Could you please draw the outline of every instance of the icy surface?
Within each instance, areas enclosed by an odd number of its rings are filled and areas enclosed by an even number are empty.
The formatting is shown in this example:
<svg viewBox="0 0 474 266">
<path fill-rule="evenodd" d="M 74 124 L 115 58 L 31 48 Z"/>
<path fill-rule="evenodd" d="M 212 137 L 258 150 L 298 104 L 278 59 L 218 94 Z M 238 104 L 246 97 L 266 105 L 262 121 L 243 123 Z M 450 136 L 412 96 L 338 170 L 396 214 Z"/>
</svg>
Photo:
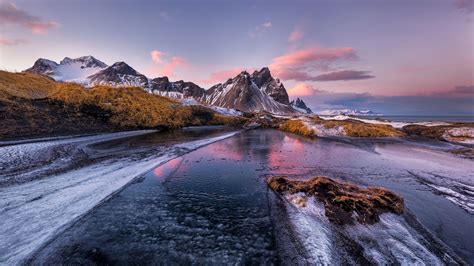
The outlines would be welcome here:
<svg viewBox="0 0 474 266">
<path fill-rule="evenodd" d="M 51 238 L 67 225 L 83 215 L 128 183 L 157 166 L 171 159 L 208 144 L 234 135 L 236 131 L 216 137 L 204 139 L 156 149 L 154 152 L 141 154 L 136 153 L 104 160 L 58 174 L 54 174 L 23 183 L 0 187 L 0 260 L 0 264 L 10 265 L 19 263 L 32 252 Z M 22 160 L 34 160 L 55 147 L 78 143 L 91 145 L 96 142 L 145 133 L 143 132 L 132 132 L 130 133 L 118 133 L 62 140 L 31 143 L 0 147 L 0 157 L 7 167 L 14 169 L 23 164 Z M 23 179 L 25 174 L 19 173 L 18 176 L 10 176 L 14 178 Z M 50 167 L 57 167 L 54 163 Z M 49 167 L 46 163 L 43 168 Z"/>
<path fill-rule="evenodd" d="M 380 265 L 394 264 L 409 265 L 423 265 L 441 265 L 442 263 L 437 256 L 428 250 L 421 241 L 422 236 L 418 234 L 404 221 L 403 217 L 389 213 L 380 215 L 380 221 L 373 225 L 366 225 L 358 224 L 354 226 L 348 226 L 345 230 L 350 236 L 364 248 L 364 252 L 366 256 Z"/>
</svg>

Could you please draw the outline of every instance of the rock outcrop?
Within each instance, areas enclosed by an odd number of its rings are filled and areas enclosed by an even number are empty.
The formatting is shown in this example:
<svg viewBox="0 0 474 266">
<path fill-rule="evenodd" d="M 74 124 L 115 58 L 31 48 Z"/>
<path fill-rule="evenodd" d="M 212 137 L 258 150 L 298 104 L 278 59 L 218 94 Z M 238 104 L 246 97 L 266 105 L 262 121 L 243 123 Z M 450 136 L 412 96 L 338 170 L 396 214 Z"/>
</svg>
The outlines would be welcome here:
<svg viewBox="0 0 474 266">
<path fill-rule="evenodd" d="M 390 212 L 401 215 L 404 211 L 404 200 L 396 194 L 384 188 L 368 187 L 366 188 L 347 183 L 339 182 L 327 177 L 319 176 L 303 181 L 290 179 L 285 177 L 276 176 L 268 179 L 267 182 L 268 186 L 276 192 L 282 194 L 294 194 L 301 193 L 303 196 L 293 200 L 303 208 L 308 197 L 313 197 L 324 204 L 325 214 L 330 221 L 338 225 L 351 224 L 356 221 L 366 224 L 373 224 L 379 221 L 379 215 L 383 213 Z"/>
</svg>

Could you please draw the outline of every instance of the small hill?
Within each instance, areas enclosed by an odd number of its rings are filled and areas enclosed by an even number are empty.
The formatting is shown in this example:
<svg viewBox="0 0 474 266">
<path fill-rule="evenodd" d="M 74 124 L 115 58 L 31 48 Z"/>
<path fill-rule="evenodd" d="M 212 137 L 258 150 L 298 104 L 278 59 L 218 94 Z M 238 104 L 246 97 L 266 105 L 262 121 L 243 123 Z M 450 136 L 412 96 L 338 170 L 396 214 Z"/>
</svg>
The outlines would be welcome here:
<svg viewBox="0 0 474 266">
<path fill-rule="evenodd" d="M 34 99 L 45 98 L 50 90 L 55 86 L 56 82 L 52 79 L 46 76 L 26 72 L 22 73 L 13 73 L 4 71 L 0 71 L 0 99 L 6 100 L 12 97 L 16 97 L 28 99 Z"/>
<path fill-rule="evenodd" d="M 244 118 L 225 116 L 217 113 L 211 109 L 201 106 L 184 106 L 179 102 L 169 98 L 151 94 L 138 87 L 113 87 L 100 85 L 90 88 L 86 88 L 76 83 L 56 82 L 46 77 L 32 73 L 18 73 L 0 72 L 0 118 L 2 122 L 0 129 L 0 139 L 76 134 L 143 129 L 172 129 L 190 125 L 219 125 L 223 124 L 240 125 L 246 122 Z"/>
</svg>

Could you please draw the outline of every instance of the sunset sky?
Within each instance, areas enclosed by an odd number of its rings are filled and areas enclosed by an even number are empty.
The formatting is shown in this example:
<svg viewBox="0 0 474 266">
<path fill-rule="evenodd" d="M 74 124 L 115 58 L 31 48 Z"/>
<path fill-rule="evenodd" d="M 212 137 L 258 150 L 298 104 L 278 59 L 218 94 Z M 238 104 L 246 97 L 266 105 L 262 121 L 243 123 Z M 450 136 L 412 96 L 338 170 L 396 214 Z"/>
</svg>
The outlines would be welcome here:
<svg viewBox="0 0 474 266">
<path fill-rule="evenodd" d="M 47 58 L 58 62 L 65 57 L 92 55 L 108 64 L 123 60 L 148 77 L 168 76 L 173 80 L 182 79 L 192 81 L 205 88 L 234 76 L 244 69 L 251 71 L 268 65 L 273 75 L 283 81 L 292 98 L 301 97 L 315 110 L 342 108 L 370 109 L 387 114 L 454 115 L 474 115 L 474 0 L 409 0 L 387 1 L 374 0 L 296 1 L 204 1 L 60 0 L 0 0 L 0 70 L 21 71 L 31 66 L 37 58 Z"/>
</svg>

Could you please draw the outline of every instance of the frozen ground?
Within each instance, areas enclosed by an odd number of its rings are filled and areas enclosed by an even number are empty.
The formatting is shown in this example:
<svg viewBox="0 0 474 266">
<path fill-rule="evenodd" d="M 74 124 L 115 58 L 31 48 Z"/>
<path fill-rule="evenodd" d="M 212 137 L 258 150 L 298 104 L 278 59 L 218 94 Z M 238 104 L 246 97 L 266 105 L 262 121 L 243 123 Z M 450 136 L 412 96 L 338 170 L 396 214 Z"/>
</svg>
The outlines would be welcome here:
<svg viewBox="0 0 474 266">
<path fill-rule="evenodd" d="M 434 122 L 436 121 L 430 122 L 398 122 L 379 120 L 371 119 L 367 119 L 349 116 L 343 115 L 338 115 L 334 116 L 320 116 L 321 119 L 330 120 L 345 120 L 352 119 L 371 124 L 382 124 L 389 125 L 395 128 L 401 128 L 408 125 L 417 125 L 430 126 L 449 125 L 449 123 L 443 122 Z"/>
<path fill-rule="evenodd" d="M 23 143 L 0 147 L 0 155 L 2 175 L 0 181 L 0 264 L 7 265 L 18 264 L 32 252 L 53 237 L 70 223 L 82 216 L 133 180 L 157 166 L 171 159 L 208 144 L 234 135 L 236 132 L 222 134 L 218 136 L 172 145 L 160 145 L 150 149 L 123 147 L 106 151 L 92 147 L 99 143 L 146 134 L 151 131 L 137 131 L 133 132 L 116 133 L 82 137 L 46 140 L 37 142 Z"/>
</svg>

